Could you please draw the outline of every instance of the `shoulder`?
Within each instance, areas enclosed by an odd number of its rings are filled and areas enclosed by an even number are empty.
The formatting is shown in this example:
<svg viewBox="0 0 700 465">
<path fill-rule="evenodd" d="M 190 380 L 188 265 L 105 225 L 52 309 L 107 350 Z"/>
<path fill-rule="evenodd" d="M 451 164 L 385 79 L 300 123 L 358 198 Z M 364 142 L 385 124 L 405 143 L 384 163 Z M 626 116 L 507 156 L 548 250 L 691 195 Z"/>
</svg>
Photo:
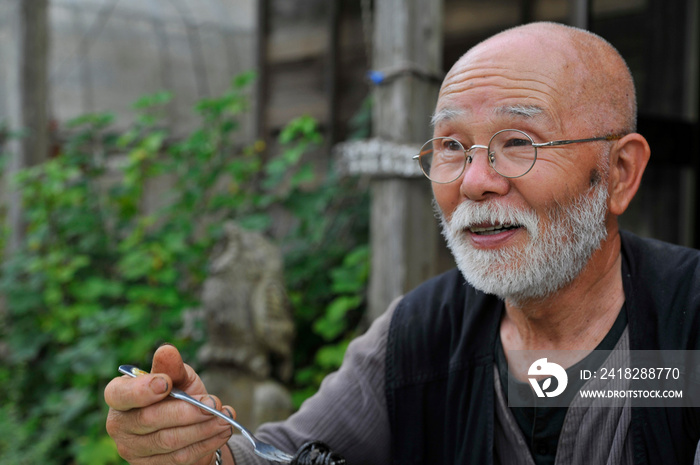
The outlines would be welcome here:
<svg viewBox="0 0 700 465">
<path fill-rule="evenodd" d="M 633 348 L 686 349 L 700 349 L 700 251 L 652 239 L 642 238 L 628 232 L 621 232 L 623 263 L 623 282 L 628 309 Z"/>
<path fill-rule="evenodd" d="M 678 299 L 689 299 L 700 304 L 700 250 L 693 249 L 652 239 L 642 238 L 628 232 L 621 232 L 622 244 L 622 251 L 624 263 L 623 270 L 623 279 L 628 279 L 632 289 L 638 292 L 649 292 L 661 299 L 657 303 L 661 305 L 669 304 Z"/>
<path fill-rule="evenodd" d="M 693 249 L 649 238 L 643 238 L 626 231 L 621 231 L 623 253 L 629 264 L 635 269 L 655 274 L 677 270 L 685 272 L 698 272 L 700 268 L 700 250 Z"/>
</svg>

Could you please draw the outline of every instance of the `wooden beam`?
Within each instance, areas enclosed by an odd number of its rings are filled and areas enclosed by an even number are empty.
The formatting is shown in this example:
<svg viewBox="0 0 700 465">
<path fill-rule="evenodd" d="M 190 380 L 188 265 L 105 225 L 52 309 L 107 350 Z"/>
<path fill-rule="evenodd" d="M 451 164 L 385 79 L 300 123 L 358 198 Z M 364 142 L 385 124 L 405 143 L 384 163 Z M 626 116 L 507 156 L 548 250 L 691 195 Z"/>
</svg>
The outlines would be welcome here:
<svg viewBox="0 0 700 465">
<path fill-rule="evenodd" d="M 23 137 L 11 140 L 9 144 L 10 155 L 5 172 L 5 201 L 8 209 L 7 224 L 10 229 L 10 236 L 5 248 L 5 253 L 11 253 L 18 249 L 23 236 L 23 225 L 20 193 L 13 190 L 10 181 L 19 170 L 42 162 L 47 158 L 49 144 L 48 125 L 48 0 L 15 0 L 4 4 L 4 13 L 15 20 L 9 20 L 12 40 L 3 43 L 4 53 L 7 59 L 4 64 L 8 71 L 5 91 L 8 103 L 8 121 L 10 129 L 23 132 Z"/>
<path fill-rule="evenodd" d="M 442 2 L 430 0 L 378 0 L 375 5 L 373 68 L 378 71 L 400 69 L 411 67 L 438 75 L 442 73 Z M 431 133 L 429 122 L 436 101 L 438 87 L 435 83 L 407 74 L 389 84 L 375 88 L 374 127 L 375 135 L 383 139 L 407 143 L 411 142 L 420 143 L 428 139 Z"/>
<path fill-rule="evenodd" d="M 373 70 L 386 73 L 385 84 L 377 86 L 374 91 L 373 128 L 374 136 L 390 143 L 415 145 L 416 149 L 432 135 L 429 120 L 436 102 L 438 85 L 431 77 L 442 74 L 442 30 L 443 2 L 431 0 L 376 0 L 375 5 L 373 57 Z M 372 252 L 368 316 L 372 320 L 385 311 L 391 301 L 441 270 L 444 246 L 432 211 L 430 185 L 426 179 L 397 176 L 390 170 L 377 170 L 371 182 L 371 213 L 370 232 Z M 400 163 L 410 164 L 416 162 L 408 157 Z M 375 153 L 376 158 L 386 157 L 384 153 Z"/>
<path fill-rule="evenodd" d="M 254 67 L 258 74 L 255 86 L 254 119 L 254 132 L 257 138 L 262 140 L 268 143 L 266 112 L 268 89 L 269 85 L 268 78 L 268 72 L 267 55 L 269 35 L 269 0 L 259 0 L 256 4 L 256 24 L 255 64 Z"/>
<path fill-rule="evenodd" d="M 589 27 L 591 8 L 590 0 L 569 0 L 570 12 L 570 20 L 569 18 L 570 25 L 583 29 L 588 29 Z"/>
<path fill-rule="evenodd" d="M 325 74 L 325 91 L 327 98 L 327 110 L 328 118 L 325 144 L 329 147 L 336 141 L 337 135 L 338 89 L 337 75 L 338 71 L 338 58 L 340 19 L 340 0 L 330 0 L 327 4 L 328 41 L 327 42 Z"/>
</svg>

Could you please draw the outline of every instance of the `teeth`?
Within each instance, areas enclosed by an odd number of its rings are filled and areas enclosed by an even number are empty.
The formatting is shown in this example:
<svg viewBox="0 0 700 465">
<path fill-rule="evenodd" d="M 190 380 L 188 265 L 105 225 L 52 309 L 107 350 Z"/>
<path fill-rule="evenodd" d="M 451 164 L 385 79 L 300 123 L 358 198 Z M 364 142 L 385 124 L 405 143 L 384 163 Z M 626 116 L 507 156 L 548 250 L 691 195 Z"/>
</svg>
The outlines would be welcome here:
<svg viewBox="0 0 700 465">
<path fill-rule="evenodd" d="M 486 232 L 492 231 L 503 228 L 503 226 L 490 226 L 488 227 L 474 227 L 470 228 L 471 231 L 475 233 Z"/>
<path fill-rule="evenodd" d="M 509 225 L 506 226 L 502 225 L 497 226 L 481 227 L 475 227 L 469 228 L 472 233 L 484 235 L 490 235 L 497 234 L 505 230 L 512 229 L 519 226 Z"/>
</svg>

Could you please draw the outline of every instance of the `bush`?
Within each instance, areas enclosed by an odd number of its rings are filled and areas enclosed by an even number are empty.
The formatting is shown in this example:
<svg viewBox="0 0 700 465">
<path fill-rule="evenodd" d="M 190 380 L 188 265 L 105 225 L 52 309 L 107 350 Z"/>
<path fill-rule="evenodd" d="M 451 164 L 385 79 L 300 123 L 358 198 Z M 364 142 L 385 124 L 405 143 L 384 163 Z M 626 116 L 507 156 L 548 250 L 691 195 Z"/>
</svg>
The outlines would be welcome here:
<svg viewBox="0 0 700 465">
<path fill-rule="evenodd" d="M 284 149 L 275 157 L 266 157 L 264 143 L 241 146 L 236 139 L 237 117 L 248 108 L 244 90 L 253 75 L 239 75 L 226 95 L 197 104 L 202 125 L 182 140 L 174 140 L 159 118 L 171 96 L 163 92 L 143 98 L 135 106 L 139 114 L 133 127 L 121 133 L 113 130 L 111 115 L 86 115 L 70 123 L 61 154 L 45 163 L 19 172 L 16 181 L 23 198 L 26 229 L 23 244 L 1 265 L 0 288 L 7 309 L 0 339 L 9 349 L 0 371 L 0 464 L 107 464 L 122 463 L 104 427 L 107 409 L 101 394 L 119 364 L 130 363 L 148 367 L 154 349 L 166 341 L 176 344 L 190 362 L 201 342 L 187 338 L 180 332 L 183 311 L 197 307 L 210 247 L 220 238 L 223 219 L 230 217 L 246 227 L 268 232 L 273 224 L 270 208 L 283 208 L 294 218 L 294 227 L 280 242 L 286 254 L 287 279 L 299 335 L 295 357 L 300 373 L 295 382 L 298 402 L 316 388 L 320 376 L 338 365 L 344 347 L 362 311 L 368 270 L 367 195 L 352 179 L 340 179 L 331 172 L 319 181 L 302 156 L 321 141 L 315 122 L 306 116 L 293 121 L 279 136 Z M 165 176 L 174 187 L 158 209 L 144 211 L 148 183 Z M 117 180 L 106 179 L 107 165 L 119 161 Z"/>
</svg>

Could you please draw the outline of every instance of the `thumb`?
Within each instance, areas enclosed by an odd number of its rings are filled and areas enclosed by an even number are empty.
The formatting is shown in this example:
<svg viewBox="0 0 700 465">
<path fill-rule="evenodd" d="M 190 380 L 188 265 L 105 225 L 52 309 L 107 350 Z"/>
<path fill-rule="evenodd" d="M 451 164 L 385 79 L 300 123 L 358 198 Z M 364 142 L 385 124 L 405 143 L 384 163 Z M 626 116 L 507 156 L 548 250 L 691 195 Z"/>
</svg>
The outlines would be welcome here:
<svg viewBox="0 0 700 465">
<path fill-rule="evenodd" d="M 190 394 L 207 394 L 206 390 L 198 375 L 194 371 L 191 367 L 185 364 L 178 350 L 174 345 L 166 344 L 158 348 L 154 354 L 151 373 L 166 373 L 172 380 L 174 385 L 184 390 Z"/>
</svg>

